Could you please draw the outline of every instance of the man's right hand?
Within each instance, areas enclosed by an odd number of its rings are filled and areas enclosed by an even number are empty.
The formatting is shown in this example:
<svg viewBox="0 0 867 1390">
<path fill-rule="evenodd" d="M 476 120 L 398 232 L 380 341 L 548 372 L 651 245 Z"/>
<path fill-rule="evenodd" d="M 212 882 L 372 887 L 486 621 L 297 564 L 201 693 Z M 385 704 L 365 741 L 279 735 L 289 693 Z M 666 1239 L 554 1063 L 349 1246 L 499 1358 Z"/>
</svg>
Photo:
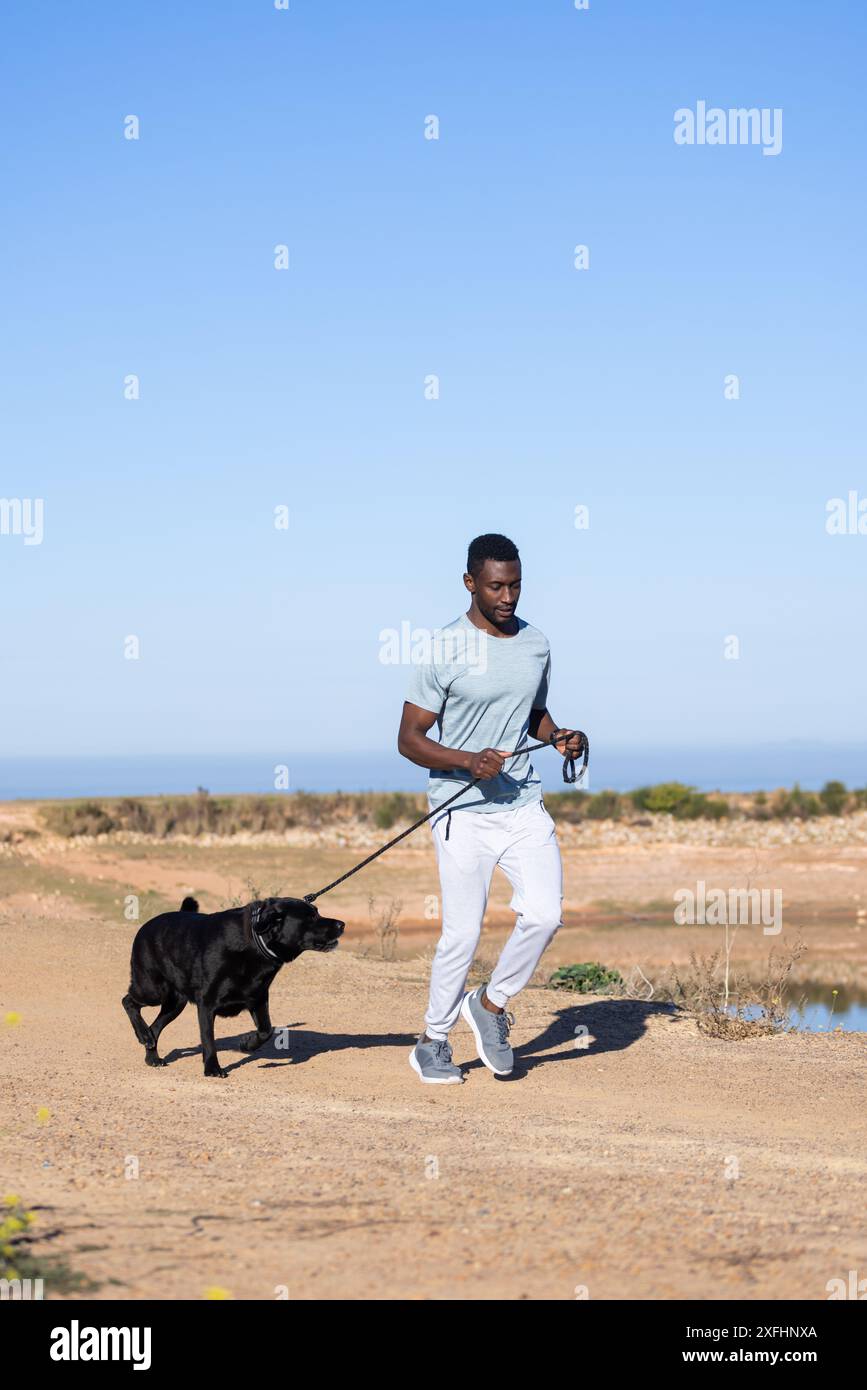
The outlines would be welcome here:
<svg viewBox="0 0 867 1390">
<path fill-rule="evenodd" d="M 501 751 L 491 748 L 487 748 L 471 756 L 468 769 L 472 777 L 486 780 L 495 777 L 502 771 L 504 764 L 504 757 Z"/>
</svg>

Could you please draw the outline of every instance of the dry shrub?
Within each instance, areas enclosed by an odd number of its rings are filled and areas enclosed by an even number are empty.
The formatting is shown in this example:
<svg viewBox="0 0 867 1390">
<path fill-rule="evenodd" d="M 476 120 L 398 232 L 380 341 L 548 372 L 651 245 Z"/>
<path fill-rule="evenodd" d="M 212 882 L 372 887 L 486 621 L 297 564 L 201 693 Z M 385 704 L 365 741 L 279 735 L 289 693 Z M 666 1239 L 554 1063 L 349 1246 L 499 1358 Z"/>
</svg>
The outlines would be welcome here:
<svg viewBox="0 0 867 1390">
<path fill-rule="evenodd" d="M 273 885 L 270 890 L 261 885 L 256 884 L 254 880 L 248 876 L 244 881 L 243 892 L 239 895 L 231 895 L 224 898 L 223 903 L 223 909 L 238 908 L 254 902 L 261 902 L 273 897 L 279 897 L 283 896 L 281 885 Z"/>
<path fill-rule="evenodd" d="M 672 963 L 668 982 L 661 995 L 691 1014 L 702 1032 L 710 1036 L 731 1040 L 779 1034 L 789 1028 L 789 989 L 792 970 L 807 949 L 800 938 L 795 945 L 780 955 L 771 948 L 763 978 L 757 982 L 741 975 L 727 977 L 725 952 L 720 948 L 709 956 L 697 957 L 694 952 L 690 954 L 689 971 L 681 974 Z"/>
<path fill-rule="evenodd" d="M 127 797 L 48 803 L 39 810 L 45 828 L 64 837 L 86 836 L 128 830 L 165 839 L 174 834 L 194 835 L 281 832 L 294 828 L 320 829 L 327 826 L 362 823 L 386 829 L 399 820 L 410 820 L 423 813 L 426 801 L 422 796 L 381 793 L 341 793 L 316 794 L 300 791 L 291 794 L 247 795 L 215 797 L 202 787 L 192 796 Z"/>
<path fill-rule="evenodd" d="M 468 983 L 475 987 L 482 983 L 487 983 L 491 977 L 496 965 L 496 960 L 482 956 L 477 956 L 472 963 L 468 976 Z"/>
<path fill-rule="evenodd" d="M 399 932 L 397 921 L 403 906 L 402 900 L 392 899 L 382 907 L 378 906 L 376 897 L 369 895 L 368 900 L 368 912 L 378 939 L 381 960 L 395 961 Z"/>
</svg>

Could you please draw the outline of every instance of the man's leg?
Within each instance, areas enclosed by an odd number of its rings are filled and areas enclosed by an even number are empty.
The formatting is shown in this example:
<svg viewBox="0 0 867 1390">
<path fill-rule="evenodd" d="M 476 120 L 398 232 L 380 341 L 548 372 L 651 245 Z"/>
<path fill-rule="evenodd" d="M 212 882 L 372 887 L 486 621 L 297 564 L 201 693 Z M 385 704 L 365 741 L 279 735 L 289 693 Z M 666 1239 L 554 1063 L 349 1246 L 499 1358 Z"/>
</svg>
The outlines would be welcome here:
<svg viewBox="0 0 867 1390">
<path fill-rule="evenodd" d="M 515 813 L 515 825 L 508 845 L 499 858 L 499 863 L 514 889 L 510 908 L 518 914 L 515 927 L 501 953 L 485 993 L 487 1003 L 501 1009 L 528 984 L 544 951 L 561 923 L 562 901 L 562 863 L 553 820 L 540 802 L 521 808 Z"/>
<path fill-rule="evenodd" d="M 496 843 L 491 831 L 488 812 L 454 812 L 449 823 L 448 812 L 433 823 L 432 830 L 437 855 L 441 887 L 442 929 L 432 965 L 428 1011 L 425 1020 L 427 1037 L 435 1039 L 444 1039 L 458 1020 L 467 976 L 479 939 L 492 873 L 497 857 Z"/>
</svg>

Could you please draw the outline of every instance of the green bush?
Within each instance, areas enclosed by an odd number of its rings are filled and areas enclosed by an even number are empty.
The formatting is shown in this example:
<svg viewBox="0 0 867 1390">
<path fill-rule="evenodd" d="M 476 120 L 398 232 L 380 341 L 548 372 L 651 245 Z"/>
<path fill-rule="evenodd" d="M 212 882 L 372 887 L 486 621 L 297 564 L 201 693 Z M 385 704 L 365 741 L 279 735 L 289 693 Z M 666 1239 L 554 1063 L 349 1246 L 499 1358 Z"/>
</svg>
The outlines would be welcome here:
<svg viewBox="0 0 867 1390">
<path fill-rule="evenodd" d="M 828 781 L 818 795 L 824 808 L 828 814 L 838 816 L 842 814 L 848 800 L 848 793 L 844 783 L 840 781 Z"/>
<path fill-rule="evenodd" d="M 632 800 L 637 809 L 658 813 L 676 814 L 684 808 L 692 804 L 691 800 L 696 793 L 696 788 L 677 782 L 668 782 L 640 788 L 632 793 Z"/>
<path fill-rule="evenodd" d="M 791 791 L 780 791 L 775 797 L 772 804 L 773 815 L 779 818 L 792 818 L 805 819 L 820 815 L 822 811 L 822 805 L 815 795 L 803 792 L 799 784 L 795 783 Z"/>
<path fill-rule="evenodd" d="M 548 987 L 582 993 L 609 993 L 623 985 L 622 975 L 615 969 L 610 969 L 597 962 L 586 962 L 561 967 L 554 971 L 548 981 Z"/>
<path fill-rule="evenodd" d="M 616 792 L 609 790 L 604 790 L 591 796 L 587 810 L 587 816 L 592 819 L 619 819 L 621 814 L 621 799 Z"/>
<path fill-rule="evenodd" d="M 719 799 L 712 799 L 701 793 L 695 792 L 678 804 L 672 814 L 678 819 L 696 819 L 700 818 L 719 819 L 729 816 L 729 807 L 727 803 Z"/>
<path fill-rule="evenodd" d="M 638 788 L 629 795 L 636 809 L 659 814 L 670 814 L 678 819 L 696 819 L 700 818 L 721 819 L 731 814 L 727 803 L 719 798 L 710 798 L 693 787 L 677 782 L 669 782 Z"/>
</svg>

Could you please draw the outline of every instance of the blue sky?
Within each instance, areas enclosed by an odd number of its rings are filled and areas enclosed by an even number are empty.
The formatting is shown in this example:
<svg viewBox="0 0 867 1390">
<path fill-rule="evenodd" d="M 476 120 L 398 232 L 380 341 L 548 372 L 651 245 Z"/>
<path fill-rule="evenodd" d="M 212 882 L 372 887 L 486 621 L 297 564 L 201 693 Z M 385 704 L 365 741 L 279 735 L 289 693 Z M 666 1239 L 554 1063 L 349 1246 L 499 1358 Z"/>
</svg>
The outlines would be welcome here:
<svg viewBox="0 0 867 1390">
<path fill-rule="evenodd" d="M 287 13 L 262 0 L 131 7 L 96 2 L 84 7 L 6 7 L 1 102 L 6 151 L 3 269 L 7 331 L 2 365 L 3 497 L 45 499 L 43 544 L 0 535 L 3 754 L 59 754 L 368 751 L 392 748 L 408 671 L 379 661 L 381 630 L 449 622 L 465 605 L 461 580 L 467 540 L 485 529 L 511 534 L 524 558 L 523 616 L 544 629 L 553 646 L 552 713 L 610 747 L 751 744 L 808 739 L 864 742 L 866 536 L 828 536 L 825 501 L 867 488 L 864 442 L 864 8 L 852 3 L 605 4 L 536 3 L 291 3 Z M 672 138 L 675 109 L 708 104 L 783 109 L 783 152 L 771 158 L 754 146 L 678 147 Z M 590 246 L 590 270 L 573 269 L 575 244 Z M 139 375 L 141 399 L 124 400 L 124 377 Z M 274 246 L 289 246 L 290 270 L 274 270 Z M 424 400 L 424 377 L 440 376 L 440 399 Z M 590 506 L 590 529 L 574 529 L 575 505 Z M 141 639 L 140 660 L 123 659 L 127 634 Z M 740 400 L 723 399 L 728 373 L 740 377 Z M 123 139 L 126 115 L 139 116 L 140 140 Z M 289 506 L 289 531 L 273 529 L 276 505 Z M 722 658 L 727 635 L 739 636 L 740 660 Z M 427 115 L 439 116 L 440 140 L 423 139 Z"/>
</svg>

